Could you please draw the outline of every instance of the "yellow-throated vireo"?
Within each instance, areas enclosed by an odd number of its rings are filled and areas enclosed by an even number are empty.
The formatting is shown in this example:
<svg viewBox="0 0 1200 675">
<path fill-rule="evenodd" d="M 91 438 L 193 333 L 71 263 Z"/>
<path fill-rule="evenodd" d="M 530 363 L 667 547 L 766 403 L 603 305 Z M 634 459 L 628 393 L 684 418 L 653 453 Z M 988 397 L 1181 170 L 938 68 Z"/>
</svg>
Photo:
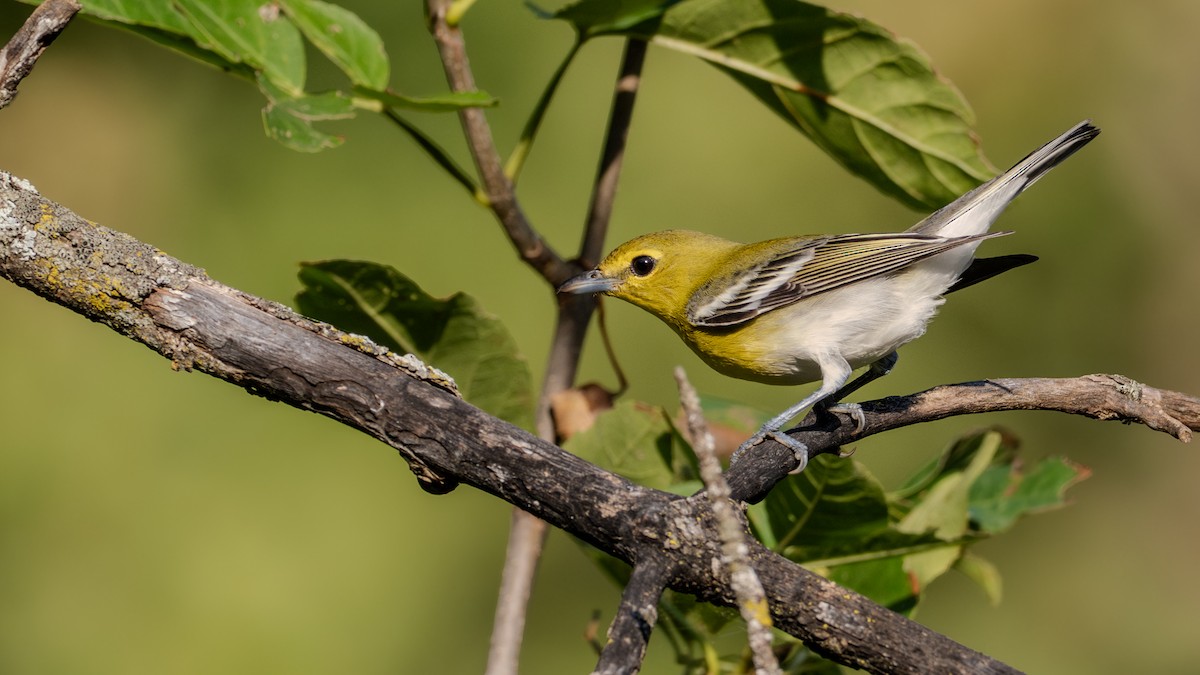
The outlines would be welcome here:
<svg viewBox="0 0 1200 675">
<path fill-rule="evenodd" d="M 922 335 L 948 290 L 974 274 L 985 278 L 1033 259 L 1015 257 L 971 272 L 975 249 L 985 239 L 1011 233 L 987 231 L 1006 206 L 1028 186 L 1099 134 L 1099 129 L 1085 120 L 1026 157 L 1005 173 L 972 190 L 902 233 L 790 236 L 746 245 L 693 231 L 671 230 L 644 235 L 619 246 L 596 268 L 561 285 L 559 293 L 602 293 L 631 302 L 665 321 L 710 367 L 732 377 L 774 384 L 822 383 L 816 391 L 769 421 L 739 448 L 739 453 L 771 436 L 794 451 L 802 471 L 808 455 L 804 445 L 779 430 L 801 411 L 820 402 L 829 405 L 893 367 L 898 347 Z M 853 369 L 872 366 L 862 377 L 846 386 Z M 862 411 L 842 405 L 855 414 L 861 432 Z"/>
</svg>

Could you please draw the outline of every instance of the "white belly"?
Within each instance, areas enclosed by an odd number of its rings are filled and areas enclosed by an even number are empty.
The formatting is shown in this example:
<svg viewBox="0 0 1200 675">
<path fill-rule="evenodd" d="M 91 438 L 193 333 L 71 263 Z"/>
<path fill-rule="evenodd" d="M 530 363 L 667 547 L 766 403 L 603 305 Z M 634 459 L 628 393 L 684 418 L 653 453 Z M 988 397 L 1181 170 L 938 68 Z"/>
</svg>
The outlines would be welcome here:
<svg viewBox="0 0 1200 675">
<path fill-rule="evenodd" d="M 781 310 L 764 315 L 755 320 L 768 324 L 767 330 L 780 330 L 785 337 L 777 341 L 772 360 L 792 364 L 777 376 L 782 383 L 795 384 L 820 380 L 822 375 L 818 362 L 823 354 L 840 355 L 855 369 L 876 361 L 923 334 L 928 323 L 944 300 L 941 295 L 957 276 L 948 277 L 942 269 L 923 269 L 918 265 L 898 275 L 867 280 L 802 301 L 794 311 Z"/>
</svg>

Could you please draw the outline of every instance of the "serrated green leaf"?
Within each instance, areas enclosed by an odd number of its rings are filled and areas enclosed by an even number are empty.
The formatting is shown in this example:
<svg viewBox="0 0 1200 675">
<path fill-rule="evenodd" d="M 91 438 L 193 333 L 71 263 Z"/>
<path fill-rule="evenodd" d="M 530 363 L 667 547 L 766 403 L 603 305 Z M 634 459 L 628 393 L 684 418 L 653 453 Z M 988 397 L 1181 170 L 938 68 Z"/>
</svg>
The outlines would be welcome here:
<svg viewBox="0 0 1200 675">
<path fill-rule="evenodd" d="M 272 83 L 293 95 L 301 95 L 304 89 L 306 67 L 303 41 L 297 27 L 280 13 L 277 6 L 257 0 L 174 0 L 175 5 L 188 20 L 187 30 L 200 46 L 209 48 L 233 63 L 244 63 L 263 72 Z"/>
<path fill-rule="evenodd" d="M 633 401 L 622 401 L 609 410 L 598 415 L 592 427 L 576 434 L 563 443 L 563 447 L 571 453 L 647 487 L 666 490 L 671 488 L 676 481 L 669 462 L 664 462 L 664 458 L 671 455 L 675 434 L 662 409 Z"/>
<path fill-rule="evenodd" d="M 785 556 L 802 564 L 809 569 L 893 608 L 909 606 L 904 598 L 921 591 L 961 555 L 963 543 L 943 541 L 931 533 L 904 533 L 890 526 L 855 541 L 838 543 L 841 554 L 819 559 L 803 558 L 801 550 L 784 550 Z M 885 570 L 887 574 L 878 578 L 861 574 L 862 570 Z"/>
<path fill-rule="evenodd" d="M 319 0 L 281 0 L 282 7 L 308 40 L 344 72 L 354 84 L 378 90 L 386 88 L 389 78 L 389 64 L 382 38 L 354 13 L 342 7 Z"/>
<path fill-rule="evenodd" d="M 460 292 L 442 300 L 428 295 L 417 284 L 393 268 L 368 262 L 338 260 L 302 264 L 300 274 L 303 290 L 296 296 L 299 311 L 351 332 L 363 334 L 397 352 L 409 352 L 452 375 L 465 399 L 491 414 L 528 429 L 532 428 L 533 390 L 531 374 L 511 335 L 498 319 L 484 311 L 473 298 Z"/>
<path fill-rule="evenodd" d="M 303 99 L 286 99 L 281 102 L 270 102 L 262 111 L 264 129 L 270 138 L 293 150 L 312 153 L 334 148 L 340 146 L 344 141 L 343 137 L 326 133 L 317 129 L 311 124 L 312 118 L 307 117 L 304 110 L 307 106 Z"/>
<path fill-rule="evenodd" d="M 244 64 L 234 62 L 211 50 L 198 45 L 190 34 L 191 28 L 187 19 L 172 7 L 171 0 L 81 0 L 82 14 L 97 23 L 122 28 L 187 56 L 221 69 L 249 77 L 253 75 L 253 70 Z M 20 0 L 28 4 L 35 5 L 41 2 L 34 0 Z"/>
<path fill-rule="evenodd" d="M 1088 469 L 1062 458 L 1048 458 L 1036 464 L 1027 474 L 1015 465 L 992 467 L 973 484 L 970 494 L 970 515 L 973 522 L 984 532 L 994 534 L 1007 530 L 1023 515 L 1060 507 L 1066 504 L 1065 491 L 1071 486 L 1088 477 L 1091 473 Z"/>
<path fill-rule="evenodd" d="M 919 208 L 938 208 L 996 173 L 983 157 L 972 129 L 973 115 L 959 91 L 934 71 L 927 57 L 911 44 L 863 18 L 792 0 L 683 0 L 647 21 L 625 27 L 619 3 L 606 13 L 604 2 L 582 3 L 563 15 L 573 21 L 582 36 L 617 34 L 635 37 L 706 60 L 736 80 L 767 106 L 851 171 L 904 203 Z"/>
</svg>

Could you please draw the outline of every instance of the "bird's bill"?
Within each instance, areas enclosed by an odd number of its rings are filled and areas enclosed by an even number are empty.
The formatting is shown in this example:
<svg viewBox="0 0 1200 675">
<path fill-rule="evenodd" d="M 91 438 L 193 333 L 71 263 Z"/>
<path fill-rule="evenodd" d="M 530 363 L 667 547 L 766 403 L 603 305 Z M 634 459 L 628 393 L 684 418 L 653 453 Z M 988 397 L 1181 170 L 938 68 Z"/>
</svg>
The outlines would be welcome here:
<svg viewBox="0 0 1200 675">
<path fill-rule="evenodd" d="M 600 270 L 593 270 L 569 280 L 560 286 L 556 291 L 561 294 L 578 294 L 603 293 L 611 291 L 619 284 L 620 280 L 604 276 Z"/>
</svg>

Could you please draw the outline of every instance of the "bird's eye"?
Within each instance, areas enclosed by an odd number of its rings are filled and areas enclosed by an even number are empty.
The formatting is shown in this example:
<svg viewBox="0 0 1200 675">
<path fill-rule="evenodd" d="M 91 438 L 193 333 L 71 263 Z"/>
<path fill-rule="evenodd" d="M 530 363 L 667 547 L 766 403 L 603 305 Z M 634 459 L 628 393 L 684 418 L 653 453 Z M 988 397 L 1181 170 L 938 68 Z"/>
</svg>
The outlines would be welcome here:
<svg viewBox="0 0 1200 675">
<path fill-rule="evenodd" d="M 657 263 L 656 259 L 648 255 L 641 255 L 636 257 L 631 261 L 630 268 L 635 275 L 640 277 L 644 277 L 650 274 L 654 269 Z"/>
</svg>

